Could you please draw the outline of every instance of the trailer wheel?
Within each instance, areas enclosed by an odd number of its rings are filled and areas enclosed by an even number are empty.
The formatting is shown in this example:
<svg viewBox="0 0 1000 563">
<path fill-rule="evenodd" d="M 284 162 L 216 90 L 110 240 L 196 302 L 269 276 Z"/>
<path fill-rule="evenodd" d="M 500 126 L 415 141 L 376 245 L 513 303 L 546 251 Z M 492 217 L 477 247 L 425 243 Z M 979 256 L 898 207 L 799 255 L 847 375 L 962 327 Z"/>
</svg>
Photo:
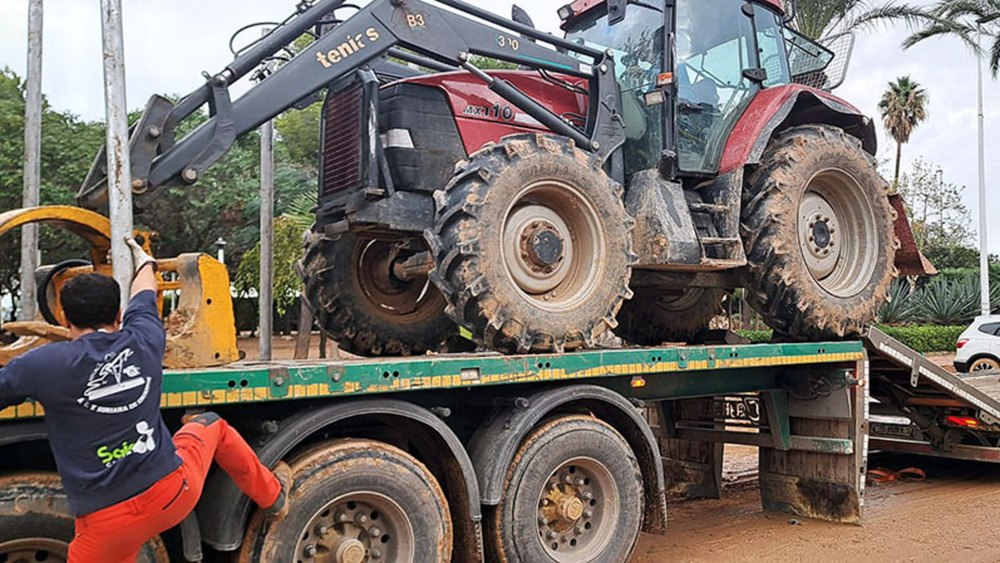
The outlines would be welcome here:
<svg viewBox="0 0 1000 563">
<path fill-rule="evenodd" d="M 245 536 L 240 556 L 240 562 L 279 561 L 310 563 L 324 561 L 351 562 L 371 561 L 389 563 L 422 561 L 449 562 L 451 557 L 453 530 L 446 498 L 436 480 L 423 464 L 405 452 L 387 444 L 368 440 L 345 439 L 325 443 L 310 449 L 292 461 L 293 483 L 290 496 L 291 511 L 284 519 L 271 523 L 260 510 L 252 517 Z"/>
<path fill-rule="evenodd" d="M 434 229 L 426 234 L 436 260 L 431 278 L 448 300 L 447 313 L 491 349 L 510 352 L 557 351 L 593 345 L 594 338 L 616 324 L 615 317 L 624 299 L 632 296 L 628 286 L 633 261 L 631 231 L 634 223 L 624 210 L 620 187 L 605 174 L 598 159 L 576 148 L 571 140 L 553 136 L 528 134 L 505 137 L 500 144 L 489 144 L 458 166 L 457 174 L 444 191 L 435 192 L 437 211 Z"/>
<path fill-rule="evenodd" d="M 66 498 L 57 475 L 49 473 L 25 474 L 0 478 L 0 562 L 11 563 L 46 561 L 55 563 L 67 561 L 69 543 L 75 535 L 74 519 L 68 513 Z M 166 548 L 158 535 L 143 546 L 137 563 L 168 563 L 169 557 Z"/>
<path fill-rule="evenodd" d="M 894 213 L 888 201 L 888 184 L 878 175 L 872 158 L 861 147 L 859 142 L 838 128 L 818 124 L 791 128 L 774 137 L 743 195 L 742 232 L 749 264 L 743 273 L 748 301 L 773 329 L 781 333 L 799 338 L 819 339 L 845 337 L 861 333 L 887 298 L 889 285 L 897 273 L 893 264 L 898 241 L 894 235 Z"/>
<path fill-rule="evenodd" d="M 642 346 L 656 346 L 666 342 L 689 342 L 700 332 L 709 327 L 709 322 L 722 312 L 722 306 L 726 293 L 720 289 L 704 288 L 692 288 L 680 291 L 651 288 L 636 288 L 634 297 L 623 305 L 618 315 L 619 325 L 615 333 L 630 343 Z"/>
<path fill-rule="evenodd" d="M 317 319 L 322 319 L 322 327 L 339 346 L 350 353 L 367 356 L 401 356 L 444 350 L 448 338 L 458 336 L 458 327 L 444 314 L 445 302 L 439 291 L 424 276 L 405 281 L 398 279 L 392 272 L 393 263 L 425 249 L 423 241 L 418 239 L 387 238 L 370 235 L 343 234 L 336 238 L 314 235 L 310 237 L 300 271 L 306 286 L 306 298 Z"/>
<path fill-rule="evenodd" d="M 626 561 L 637 540 L 642 519 L 644 499 L 642 478 L 638 462 L 624 438 L 608 424 L 588 416 L 573 415 L 557 418 L 542 425 L 525 440 L 508 471 L 503 496 L 498 507 L 487 515 L 487 529 L 495 560 L 511 563 L 583 563 L 593 561 Z"/>
</svg>

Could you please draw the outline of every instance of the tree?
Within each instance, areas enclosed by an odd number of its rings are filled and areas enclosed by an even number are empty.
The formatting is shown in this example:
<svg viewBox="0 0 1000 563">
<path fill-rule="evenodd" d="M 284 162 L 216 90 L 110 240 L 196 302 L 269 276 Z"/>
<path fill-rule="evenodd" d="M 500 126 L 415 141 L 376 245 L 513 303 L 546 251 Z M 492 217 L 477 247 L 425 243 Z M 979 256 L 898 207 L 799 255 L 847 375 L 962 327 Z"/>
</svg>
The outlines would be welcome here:
<svg viewBox="0 0 1000 563">
<path fill-rule="evenodd" d="M 1000 19 L 989 19 L 1000 16 L 1000 0 L 938 0 L 933 6 L 924 10 L 916 10 L 922 14 L 922 27 L 905 40 L 903 46 L 908 48 L 932 37 L 951 36 L 960 39 L 980 57 L 984 54 L 977 38 L 978 21 L 983 21 L 981 27 L 984 37 L 991 43 L 986 51 L 989 56 L 990 69 L 995 79 L 1000 71 Z"/>
<path fill-rule="evenodd" d="M 943 249 L 966 246 L 972 237 L 970 226 L 972 222 L 970 213 L 962 203 L 962 197 L 965 187 L 943 181 L 943 176 L 938 166 L 918 158 L 912 165 L 912 170 L 903 174 L 898 185 L 898 189 L 908 207 L 907 211 L 918 247 L 927 254 L 934 254 L 942 258 L 947 252 Z"/>
<path fill-rule="evenodd" d="M 797 0 L 795 22 L 798 30 L 805 35 L 815 39 L 846 31 L 868 28 L 874 25 L 899 20 L 911 23 L 927 21 L 928 17 L 923 11 L 904 4 L 897 4 L 894 0 L 877 3 L 862 0 Z"/>
<path fill-rule="evenodd" d="M 908 142 L 914 129 L 927 118 L 927 107 L 929 100 L 926 92 L 922 86 L 908 76 L 904 76 L 889 84 L 878 106 L 883 119 L 884 127 L 897 144 L 894 187 L 898 187 L 900 177 L 901 155 L 902 145 Z"/>
<path fill-rule="evenodd" d="M 295 266 L 302 256 L 303 238 L 304 232 L 296 221 L 283 215 L 275 220 L 274 247 L 274 282 L 273 286 L 275 307 L 279 315 L 284 315 L 287 309 L 294 303 L 302 288 L 302 282 L 296 271 Z M 233 283 L 239 293 L 246 294 L 259 288 L 260 280 L 260 242 L 245 253 L 240 263 Z"/>
</svg>

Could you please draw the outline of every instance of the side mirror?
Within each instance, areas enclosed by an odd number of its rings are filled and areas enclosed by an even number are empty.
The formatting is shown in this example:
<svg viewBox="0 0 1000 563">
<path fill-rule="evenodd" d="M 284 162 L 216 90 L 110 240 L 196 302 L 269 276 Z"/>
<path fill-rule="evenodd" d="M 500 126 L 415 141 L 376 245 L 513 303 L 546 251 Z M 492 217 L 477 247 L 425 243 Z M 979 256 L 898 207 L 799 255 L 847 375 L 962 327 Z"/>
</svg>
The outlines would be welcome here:
<svg viewBox="0 0 1000 563">
<path fill-rule="evenodd" d="M 525 25 L 534 29 L 535 27 L 531 18 L 527 12 L 522 8 L 515 4 L 512 7 L 512 21 Z"/>
<path fill-rule="evenodd" d="M 627 0 L 607 0 L 607 6 L 609 21 L 609 25 L 613 25 L 624 20 L 626 14 Z"/>
</svg>

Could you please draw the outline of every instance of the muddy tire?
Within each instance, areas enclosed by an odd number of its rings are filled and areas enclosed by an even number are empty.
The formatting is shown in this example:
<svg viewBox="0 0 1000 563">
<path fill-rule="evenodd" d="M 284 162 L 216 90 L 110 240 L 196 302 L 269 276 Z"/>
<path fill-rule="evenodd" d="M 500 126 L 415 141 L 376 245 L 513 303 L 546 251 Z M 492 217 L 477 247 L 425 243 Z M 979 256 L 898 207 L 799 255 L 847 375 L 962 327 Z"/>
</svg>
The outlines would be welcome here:
<svg viewBox="0 0 1000 563">
<path fill-rule="evenodd" d="M 305 255 L 299 269 L 306 288 L 305 297 L 316 318 L 322 320 L 322 329 L 343 349 L 353 354 L 368 356 L 402 356 L 445 350 L 447 343 L 458 336 L 458 326 L 444 314 L 445 301 L 438 290 L 424 278 L 407 281 L 398 280 L 391 272 L 391 258 L 401 256 L 400 252 L 412 254 L 414 249 L 398 251 L 398 246 L 408 241 L 353 234 L 346 234 L 333 238 L 312 234 L 307 242 Z M 418 239 L 410 243 L 422 249 L 423 241 Z"/>
<path fill-rule="evenodd" d="M 595 337 L 616 325 L 615 317 L 623 301 L 632 295 L 628 287 L 633 257 L 630 234 L 634 223 L 624 210 L 620 187 L 605 174 L 597 158 L 577 149 L 571 140 L 553 136 L 528 134 L 507 137 L 498 144 L 488 145 L 457 166 L 456 176 L 443 191 L 435 192 L 437 212 L 434 229 L 425 233 L 437 265 L 430 275 L 448 302 L 446 313 L 488 347 L 502 352 L 557 351 L 593 346 Z"/>
<path fill-rule="evenodd" d="M 692 288 L 681 291 L 644 288 L 634 288 L 634 297 L 623 305 L 618 315 L 618 327 L 615 331 L 618 336 L 633 344 L 643 346 L 657 346 L 664 343 L 690 342 L 700 331 L 709 328 L 709 322 L 723 312 L 722 305 L 727 293 L 722 290 L 711 288 Z"/>
<path fill-rule="evenodd" d="M 424 465 L 405 452 L 387 444 L 368 440 L 343 439 L 316 445 L 290 461 L 294 481 L 289 496 L 291 512 L 281 520 L 270 522 L 259 509 L 250 520 L 238 560 L 244 563 L 291 561 L 301 562 L 350 560 L 398 563 L 421 561 L 449 562 L 451 558 L 453 529 L 447 501 L 437 481 Z"/>
<path fill-rule="evenodd" d="M 58 476 L 50 473 L 26 474 L 0 478 L 0 561 L 7 562 L 32 561 L 65 562 L 68 555 L 68 547 L 75 534 L 74 518 L 69 515 L 67 501 Z M 158 536 L 144 544 L 137 563 L 169 563 L 166 547 Z"/>
<path fill-rule="evenodd" d="M 626 561 L 638 538 L 643 514 L 643 482 L 638 462 L 624 438 L 608 424 L 589 416 L 572 415 L 553 419 L 539 427 L 524 441 L 507 473 L 503 496 L 498 506 L 487 513 L 485 532 L 492 560 L 510 563 L 584 563 L 594 561 Z"/>
<path fill-rule="evenodd" d="M 890 283 L 895 276 L 894 257 L 898 242 L 894 235 L 894 213 L 887 199 L 889 186 L 877 173 L 873 158 L 861 149 L 860 142 L 837 128 L 818 124 L 792 128 L 774 137 L 744 192 L 741 229 L 749 265 L 742 273 L 748 301 L 764 318 L 765 322 L 780 333 L 798 339 L 840 338 L 860 334 L 887 298 Z"/>
</svg>

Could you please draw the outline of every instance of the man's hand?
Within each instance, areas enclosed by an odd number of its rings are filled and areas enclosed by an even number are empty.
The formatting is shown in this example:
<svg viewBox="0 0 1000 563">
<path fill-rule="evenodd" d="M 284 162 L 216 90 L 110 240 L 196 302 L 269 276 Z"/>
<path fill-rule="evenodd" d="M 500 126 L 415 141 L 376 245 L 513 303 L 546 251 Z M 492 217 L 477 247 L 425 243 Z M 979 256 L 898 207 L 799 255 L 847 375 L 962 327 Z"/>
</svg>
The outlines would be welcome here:
<svg viewBox="0 0 1000 563">
<path fill-rule="evenodd" d="M 156 291 L 157 287 L 157 282 L 155 274 L 157 267 L 155 259 L 145 252 L 139 244 L 131 237 L 127 237 L 126 241 L 132 253 L 135 274 L 133 280 L 130 295 L 134 296 L 143 291 L 148 290 Z"/>
</svg>

